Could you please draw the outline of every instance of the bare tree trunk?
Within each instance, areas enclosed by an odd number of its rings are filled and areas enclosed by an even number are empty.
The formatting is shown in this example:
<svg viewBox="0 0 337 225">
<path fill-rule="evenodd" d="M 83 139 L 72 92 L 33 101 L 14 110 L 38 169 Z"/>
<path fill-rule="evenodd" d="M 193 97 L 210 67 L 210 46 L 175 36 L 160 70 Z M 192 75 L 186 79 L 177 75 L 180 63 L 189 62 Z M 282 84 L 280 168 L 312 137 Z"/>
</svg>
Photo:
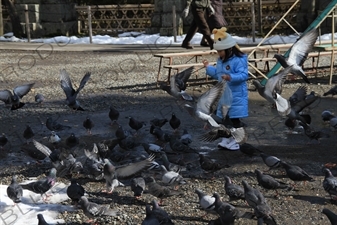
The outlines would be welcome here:
<svg viewBox="0 0 337 225">
<path fill-rule="evenodd" d="M 23 29 L 20 23 L 21 22 L 15 7 L 14 4 L 14 2 L 10 0 L 3 0 L 3 1 L 6 6 L 7 7 L 11 22 L 12 26 L 12 30 L 15 36 L 19 38 L 23 37 L 24 36 Z"/>
</svg>

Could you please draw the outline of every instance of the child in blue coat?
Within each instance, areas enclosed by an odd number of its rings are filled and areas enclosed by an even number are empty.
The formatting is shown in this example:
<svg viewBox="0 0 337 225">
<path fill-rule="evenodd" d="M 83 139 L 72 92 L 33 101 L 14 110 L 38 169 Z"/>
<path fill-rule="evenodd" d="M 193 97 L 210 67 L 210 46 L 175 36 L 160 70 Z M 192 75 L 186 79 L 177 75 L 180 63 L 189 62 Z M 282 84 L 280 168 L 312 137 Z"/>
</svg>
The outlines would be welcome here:
<svg viewBox="0 0 337 225">
<path fill-rule="evenodd" d="M 215 66 L 209 65 L 208 61 L 204 60 L 203 62 L 206 68 L 206 74 L 219 81 L 223 80 L 227 80 L 227 87 L 229 87 L 232 93 L 232 102 L 227 115 L 230 118 L 234 128 L 243 127 L 240 118 L 248 117 L 248 91 L 246 82 L 248 78 L 248 70 L 247 55 L 241 52 L 232 36 L 225 32 L 227 28 L 223 27 L 220 29 L 213 29 L 214 39 L 214 49 L 218 51 L 219 57 Z M 225 138 L 217 145 L 230 150 L 239 150 L 240 147 L 233 137 Z M 226 115 L 222 115 L 221 106 L 222 99 L 226 97 L 226 93 L 225 92 L 221 99 L 220 99 L 216 114 L 219 117 L 224 119 Z"/>
</svg>

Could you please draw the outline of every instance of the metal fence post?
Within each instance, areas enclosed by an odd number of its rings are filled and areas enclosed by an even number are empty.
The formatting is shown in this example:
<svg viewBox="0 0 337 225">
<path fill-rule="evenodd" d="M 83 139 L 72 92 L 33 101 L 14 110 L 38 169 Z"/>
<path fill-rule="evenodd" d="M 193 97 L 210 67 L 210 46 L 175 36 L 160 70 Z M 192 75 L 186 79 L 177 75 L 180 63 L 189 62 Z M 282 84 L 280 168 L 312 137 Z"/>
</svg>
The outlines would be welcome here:
<svg viewBox="0 0 337 225">
<path fill-rule="evenodd" d="M 30 32 L 29 17 L 28 6 L 29 5 L 25 4 L 25 18 L 26 28 L 26 32 L 28 40 L 28 42 L 31 42 L 31 36 Z"/>
</svg>

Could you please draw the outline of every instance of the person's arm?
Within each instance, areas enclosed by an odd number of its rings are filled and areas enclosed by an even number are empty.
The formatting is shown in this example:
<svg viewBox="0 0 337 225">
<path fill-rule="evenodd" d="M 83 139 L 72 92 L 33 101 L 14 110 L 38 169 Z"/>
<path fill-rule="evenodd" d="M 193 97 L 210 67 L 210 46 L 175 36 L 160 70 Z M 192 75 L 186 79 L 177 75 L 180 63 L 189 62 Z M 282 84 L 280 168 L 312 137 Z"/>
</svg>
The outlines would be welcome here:
<svg viewBox="0 0 337 225">
<path fill-rule="evenodd" d="M 243 58 L 238 58 L 238 60 L 235 60 L 235 67 L 233 68 L 233 72 L 232 72 L 229 74 L 228 74 L 230 77 L 229 82 L 234 83 L 232 84 L 239 83 L 240 83 L 247 80 L 248 78 L 248 67 L 247 58 L 245 57 L 241 57 Z"/>
<path fill-rule="evenodd" d="M 212 78 L 217 80 L 218 78 L 217 79 L 216 68 L 213 66 L 209 65 L 209 64 L 208 60 L 203 60 L 203 63 L 206 69 L 206 75 L 208 75 L 212 77 Z"/>
<path fill-rule="evenodd" d="M 186 2 L 186 6 L 182 13 L 182 17 L 185 18 L 188 16 L 190 9 L 190 7 L 192 0 L 187 0 Z"/>
</svg>

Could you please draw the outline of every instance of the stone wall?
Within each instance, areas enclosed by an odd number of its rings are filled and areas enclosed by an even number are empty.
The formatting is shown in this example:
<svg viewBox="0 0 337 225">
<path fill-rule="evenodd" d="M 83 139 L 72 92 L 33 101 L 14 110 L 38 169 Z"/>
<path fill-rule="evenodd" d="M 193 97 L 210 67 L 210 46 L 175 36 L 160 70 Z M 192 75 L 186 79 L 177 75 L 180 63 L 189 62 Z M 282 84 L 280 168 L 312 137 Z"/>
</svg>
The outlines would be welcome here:
<svg viewBox="0 0 337 225">
<path fill-rule="evenodd" d="M 70 0 L 15 0 L 15 6 L 18 12 L 23 29 L 25 32 L 25 16 L 24 9 L 26 4 L 28 5 L 29 17 L 29 21 L 31 33 L 32 38 L 53 36 L 58 35 L 76 35 L 78 32 L 78 28 L 77 17 L 75 8 L 75 4 Z M 11 24 L 7 23 L 5 26 L 5 30 L 11 31 Z"/>
</svg>

